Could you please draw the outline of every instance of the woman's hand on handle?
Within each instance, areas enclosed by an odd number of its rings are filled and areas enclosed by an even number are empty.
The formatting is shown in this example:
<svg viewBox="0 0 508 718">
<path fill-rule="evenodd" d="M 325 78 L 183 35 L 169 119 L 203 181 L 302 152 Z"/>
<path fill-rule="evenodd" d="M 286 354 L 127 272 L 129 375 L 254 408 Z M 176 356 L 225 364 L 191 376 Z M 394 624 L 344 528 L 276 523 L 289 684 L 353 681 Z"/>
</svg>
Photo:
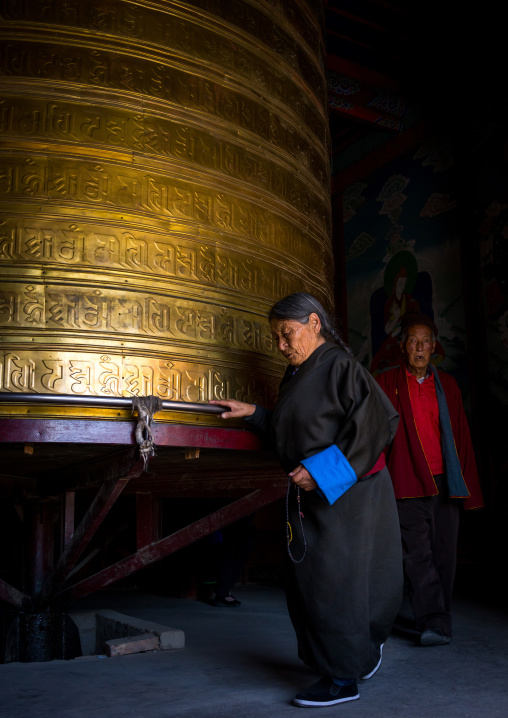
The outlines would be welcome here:
<svg viewBox="0 0 508 718">
<path fill-rule="evenodd" d="M 301 464 L 289 474 L 293 483 L 298 486 L 302 489 L 306 491 L 310 491 L 317 488 L 318 486 L 316 482 L 306 468 Z"/>
<path fill-rule="evenodd" d="M 210 400 L 208 403 L 222 407 L 228 407 L 229 411 L 225 411 L 219 415 L 224 419 L 235 418 L 244 418 L 253 414 L 256 408 L 254 404 L 247 403 L 229 399 L 220 401 L 214 400 Z"/>
</svg>

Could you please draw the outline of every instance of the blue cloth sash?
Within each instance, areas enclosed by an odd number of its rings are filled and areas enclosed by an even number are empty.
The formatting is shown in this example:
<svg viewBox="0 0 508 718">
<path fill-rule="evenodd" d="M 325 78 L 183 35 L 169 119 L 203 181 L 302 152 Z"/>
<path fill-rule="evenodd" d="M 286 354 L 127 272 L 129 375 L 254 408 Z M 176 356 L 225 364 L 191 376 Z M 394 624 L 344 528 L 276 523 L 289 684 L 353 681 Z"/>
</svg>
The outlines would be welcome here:
<svg viewBox="0 0 508 718">
<path fill-rule="evenodd" d="M 330 447 L 308 458 L 300 461 L 307 469 L 318 485 L 317 492 L 331 505 L 351 487 L 357 481 L 357 477 L 353 469 L 344 455 L 336 445 L 331 445 Z"/>
<path fill-rule="evenodd" d="M 450 417 L 445 394 L 436 369 L 432 364 L 428 365 L 434 376 L 441 428 L 442 451 L 445 465 L 447 483 L 450 497 L 455 497 L 466 498 L 470 496 L 463 476 L 459 459 L 457 452 L 452 430 Z"/>
</svg>

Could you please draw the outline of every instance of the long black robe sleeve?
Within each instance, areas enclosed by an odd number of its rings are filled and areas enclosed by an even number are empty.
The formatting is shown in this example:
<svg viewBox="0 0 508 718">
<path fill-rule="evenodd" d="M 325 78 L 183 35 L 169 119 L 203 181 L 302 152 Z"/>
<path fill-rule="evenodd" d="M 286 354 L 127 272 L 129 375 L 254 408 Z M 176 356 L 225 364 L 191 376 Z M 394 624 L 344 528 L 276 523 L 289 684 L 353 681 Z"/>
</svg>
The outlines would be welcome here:
<svg viewBox="0 0 508 718">
<path fill-rule="evenodd" d="M 264 407 L 260 405 L 255 405 L 256 407 L 254 414 L 244 419 L 256 430 L 262 434 L 266 434 L 269 432 L 272 412 L 268 410 Z"/>
<path fill-rule="evenodd" d="M 383 450 L 391 441 L 395 433 L 398 421 L 398 415 L 389 400 L 369 374 L 354 358 L 335 344 L 325 343 L 318 348 L 290 379 L 285 377 L 271 421 L 272 441 L 278 457 L 286 471 L 294 469 L 301 461 L 335 444 L 344 455 L 358 477 L 362 477 L 372 469 Z"/>
</svg>

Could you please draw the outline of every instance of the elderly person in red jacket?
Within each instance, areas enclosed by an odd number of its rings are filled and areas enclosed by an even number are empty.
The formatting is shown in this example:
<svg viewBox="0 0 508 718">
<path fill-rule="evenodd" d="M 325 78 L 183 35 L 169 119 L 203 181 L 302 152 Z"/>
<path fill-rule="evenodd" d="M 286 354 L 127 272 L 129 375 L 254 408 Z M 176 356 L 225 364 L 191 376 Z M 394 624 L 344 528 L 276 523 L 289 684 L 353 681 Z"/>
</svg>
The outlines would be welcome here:
<svg viewBox="0 0 508 718">
<path fill-rule="evenodd" d="M 452 636 L 451 599 L 456 567 L 456 554 L 460 503 L 467 509 L 481 508 L 483 504 L 473 447 L 458 385 L 452 377 L 434 367 L 430 362 L 436 344 L 437 328 L 433 321 L 422 313 L 405 317 L 402 325 L 401 344 L 404 360 L 399 367 L 386 371 L 376 378 L 399 414 L 400 420 L 394 440 L 386 451 L 388 469 L 392 478 L 397 504 L 402 541 L 404 568 L 417 629 L 421 632 L 420 643 L 425 646 L 449 644 Z"/>
</svg>

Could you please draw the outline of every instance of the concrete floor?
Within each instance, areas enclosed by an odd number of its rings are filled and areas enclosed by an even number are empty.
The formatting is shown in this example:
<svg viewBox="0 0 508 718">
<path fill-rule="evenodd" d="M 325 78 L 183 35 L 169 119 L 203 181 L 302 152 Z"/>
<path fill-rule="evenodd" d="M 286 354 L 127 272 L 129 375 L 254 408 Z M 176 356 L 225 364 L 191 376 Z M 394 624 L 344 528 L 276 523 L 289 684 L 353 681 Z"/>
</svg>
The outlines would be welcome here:
<svg viewBox="0 0 508 718">
<path fill-rule="evenodd" d="M 290 705 L 294 694 L 317 678 L 296 658 L 296 644 L 281 589 L 248 585 L 235 588 L 234 594 L 243 602 L 239 608 L 214 608 L 194 600 L 162 597 L 131 591 L 120 591 L 97 594 L 77 604 L 79 608 L 110 608 L 127 614 L 184 629 L 186 637 L 185 649 L 110 658 L 86 657 L 71 661 L 0 665 L 0 717 L 5 718 L 116 718 L 132 716 L 140 718 L 266 718 L 301 715 L 302 709 Z M 319 710 L 319 715 L 361 718 L 491 718 L 508 716 L 508 623 L 506 614 L 462 598 L 454 605 L 455 633 L 451 646 L 423 648 L 415 644 L 414 635 L 395 630 L 385 647 L 383 664 L 376 676 L 360 685 L 360 700 Z"/>
</svg>

